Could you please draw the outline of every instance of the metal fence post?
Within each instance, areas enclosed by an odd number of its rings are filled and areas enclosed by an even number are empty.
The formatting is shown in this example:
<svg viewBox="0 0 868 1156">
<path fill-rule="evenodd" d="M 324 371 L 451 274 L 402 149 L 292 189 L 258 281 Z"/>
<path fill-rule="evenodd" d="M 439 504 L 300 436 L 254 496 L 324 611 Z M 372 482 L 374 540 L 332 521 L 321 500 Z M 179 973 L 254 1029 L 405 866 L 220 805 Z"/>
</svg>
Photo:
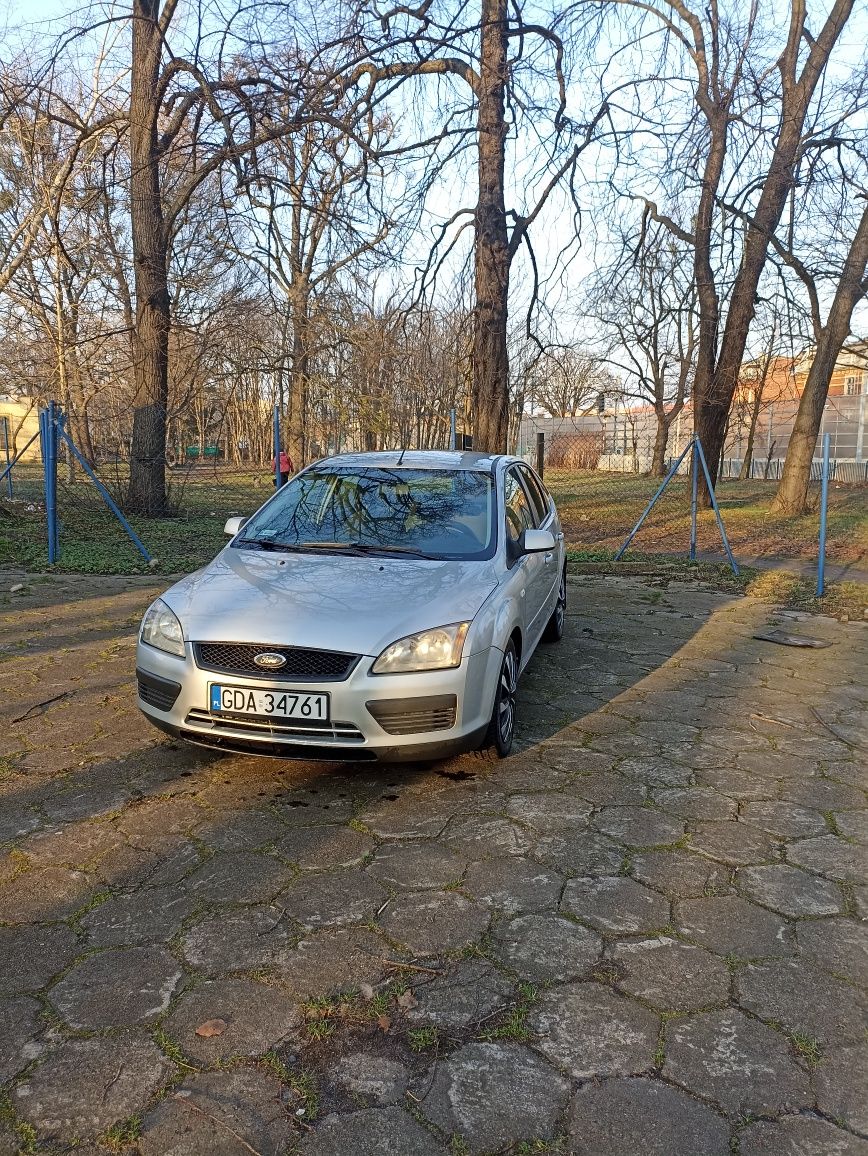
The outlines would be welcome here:
<svg viewBox="0 0 868 1156">
<path fill-rule="evenodd" d="M 13 497 L 13 483 L 11 471 L 11 456 L 9 433 L 9 417 L 4 415 L 2 418 L 3 438 L 6 463 L 6 475 L 8 494 L 10 501 Z"/>
<path fill-rule="evenodd" d="M 273 415 L 273 432 L 274 454 L 275 484 L 275 490 L 279 489 L 283 483 L 282 475 L 280 465 L 281 443 L 280 418 L 280 406 L 275 403 Z"/>
<path fill-rule="evenodd" d="M 57 541 L 56 480 L 56 429 L 55 402 L 49 402 L 48 408 L 39 413 L 44 482 L 44 495 L 46 515 L 48 558 L 49 565 L 57 562 Z"/>
<path fill-rule="evenodd" d="M 731 550 L 715 494 L 701 442 L 699 435 L 694 435 L 695 451 L 698 455 L 699 463 L 702 467 L 709 496 L 715 516 L 719 533 L 723 544 L 728 561 L 734 574 L 738 576 L 740 572 Z"/>
<path fill-rule="evenodd" d="M 690 470 L 691 474 L 691 526 L 689 560 L 692 562 L 696 560 L 697 532 L 698 481 L 698 458 L 696 444 L 696 434 L 692 438 L 692 449 Z"/>
<path fill-rule="evenodd" d="M 456 450 L 457 433 L 456 412 L 455 407 L 451 407 L 449 413 L 449 446 L 450 450 Z"/>
<path fill-rule="evenodd" d="M 827 524 L 827 508 L 829 473 L 830 445 L 831 438 L 829 433 L 825 433 L 823 439 L 823 453 L 821 479 L 820 523 L 816 597 L 823 597 L 825 590 L 825 559 Z"/>
<path fill-rule="evenodd" d="M 544 473 L 545 447 L 545 433 L 541 431 L 537 433 L 536 444 L 536 469 L 541 479 Z"/>
</svg>

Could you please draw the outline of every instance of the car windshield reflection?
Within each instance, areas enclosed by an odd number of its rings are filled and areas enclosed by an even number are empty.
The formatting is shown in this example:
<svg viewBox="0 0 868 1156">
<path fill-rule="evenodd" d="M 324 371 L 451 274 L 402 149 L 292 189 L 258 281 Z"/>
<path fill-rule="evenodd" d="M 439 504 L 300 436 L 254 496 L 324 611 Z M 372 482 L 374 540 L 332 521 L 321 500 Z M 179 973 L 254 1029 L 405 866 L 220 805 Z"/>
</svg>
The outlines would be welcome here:
<svg viewBox="0 0 868 1156">
<path fill-rule="evenodd" d="M 246 523 L 242 536 L 233 543 L 238 548 L 366 555 L 396 555 L 433 559 L 481 559 L 494 555 L 493 479 L 489 474 L 471 471 L 373 468 L 367 469 L 322 467 L 306 471 L 287 484 L 270 504 Z"/>
</svg>

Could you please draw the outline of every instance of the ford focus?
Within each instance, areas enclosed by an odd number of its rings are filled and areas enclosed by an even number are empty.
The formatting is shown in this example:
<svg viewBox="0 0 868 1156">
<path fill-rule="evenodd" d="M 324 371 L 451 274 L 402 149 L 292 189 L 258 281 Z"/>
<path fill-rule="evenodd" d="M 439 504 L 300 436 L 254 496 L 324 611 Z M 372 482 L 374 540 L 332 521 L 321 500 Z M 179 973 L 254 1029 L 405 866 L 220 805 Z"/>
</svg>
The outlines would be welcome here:
<svg viewBox="0 0 868 1156">
<path fill-rule="evenodd" d="M 463 452 L 408 451 L 340 455 L 316 462 L 295 476 L 248 519 L 232 518 L 225 525 L 230 541 L 211 563 L 172 586 L 146 610 L 139 634 L 136 667 L 139 707 L 156 727 L 189 742 L 223 750 L 290 758 L 386 761 L 436 759 L 477 748 L 504 758 L 514 744 L 517 682 L 540 641 L 557 642 L 564 631 L 566 596 L 564 539 L 554 501 L 535 472 L 519 458 Z"/>
</svg>

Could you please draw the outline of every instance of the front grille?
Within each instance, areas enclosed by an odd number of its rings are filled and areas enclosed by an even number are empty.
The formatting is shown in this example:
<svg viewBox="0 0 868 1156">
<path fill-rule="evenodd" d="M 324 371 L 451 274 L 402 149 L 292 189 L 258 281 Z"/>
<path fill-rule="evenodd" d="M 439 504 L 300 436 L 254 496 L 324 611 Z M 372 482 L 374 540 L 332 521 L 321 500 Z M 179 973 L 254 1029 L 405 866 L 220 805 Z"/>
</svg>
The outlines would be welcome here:
<svg viewBox="0 0 868 1156">
<path fill-rule="evenodd" d="M 353 724 L 342 722 L 328 722 L 306 719 L 285 719 L 277 721 L 265 716 L 242 715 L 229 713 L 216 715 L 201 709 L 191 709 L 186 717 L 185 724 L 200 727 L 208 727 L 209 733 L 225 735 L 243 734 L 265 738 L 271 736 L 299 742 L 332 743 L 365 743 L 364 734 Z"/>
<path fill-rule="evenodd" d="M 167 680 L 140 670 L 136 670 L 138 696 L 146 703 L 162 711 L 168 712 L 172 709 L 181 689 L 181 685 L 173 681 Z"/>
<path fill-rule="evenodd" d="M 455 723 L 457 700 L 456 695 L 440 695 L 414 698 L 371 701 L 366 703 L 367 709 L 385 731 L 390 734 L 402 735 L 450 729 Z"/>
<path fill-rule="evenodd" d="M 342 652 L 265 644 L 218 643 L 204 642 L 194 644 L 195 661 L 200 668 L 220 673 L 241 674 L 270 681 L 291 681 L 322 682 L 346 680 L 361 656 Z M 286 664 L 278 670 L 264 670 L 254 664 L 254 657 L 264 652 L 280 654 L 286 658 Z"/>
</svg>

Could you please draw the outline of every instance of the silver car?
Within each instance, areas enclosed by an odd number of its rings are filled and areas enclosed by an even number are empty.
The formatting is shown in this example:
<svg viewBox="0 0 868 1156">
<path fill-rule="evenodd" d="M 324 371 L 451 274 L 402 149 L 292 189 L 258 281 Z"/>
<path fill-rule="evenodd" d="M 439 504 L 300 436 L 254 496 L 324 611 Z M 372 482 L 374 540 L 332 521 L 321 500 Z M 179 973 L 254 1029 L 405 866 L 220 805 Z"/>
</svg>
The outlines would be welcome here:
<svg viewBox="0 0 868 1156">
<path fill-rule="evenodd" d="M 225 526 L 232 539 L 210 564 L 171 587 L 144 614 L 137 649 L 138 706 L 157 727 L 185 740 L 213 748 L 287 758 L 388 761 L 439 758 L 476 748 L 507 756 L 514 740 L 516 683 L 540 641 L 559 641 L 564 629 L 566 594 L 564 537 L 553 500 L 533 470 L 521 460 L 472 452 L 402 452 L 341 455 L 317 462 L 298 474 L 249 519 L 233 518 Z"/>
</svg>

